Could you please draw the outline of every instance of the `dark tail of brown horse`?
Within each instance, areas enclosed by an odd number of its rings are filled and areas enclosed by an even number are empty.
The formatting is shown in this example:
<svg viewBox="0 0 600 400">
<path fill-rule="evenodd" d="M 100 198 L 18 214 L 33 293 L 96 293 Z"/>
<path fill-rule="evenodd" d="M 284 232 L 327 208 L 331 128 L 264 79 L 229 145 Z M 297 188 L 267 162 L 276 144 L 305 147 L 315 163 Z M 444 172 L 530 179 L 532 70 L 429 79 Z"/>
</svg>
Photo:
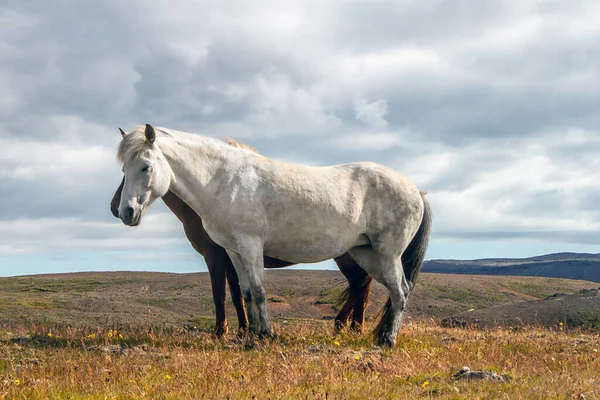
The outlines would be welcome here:
<svg viewBox="0 0 600 400">
<path fill-rule="evenodd" d="M 414 288 L 423 263 L 428 245 L 432 221 L 432 213 L 430 205 L 425 197 L 425 193 L 421 192 L 421 196 L 424 203 L 424 215 L 420 227 L 401 257 L 404 273 L 409 285 L 409 292 L 405 294 L 407 301 Z M 379 313 L 379 321 L 373 331 L 373 335 L 377 338 L 382 332 L 385 324 L 389 319 L 391 312 L 391 299 L 388 297 L 385 305 Z"/>
<path fill-rule="evenodd" d="M 337 304 L 341 309 L 335 319 L 335 328 L 338 332 L 345 327 L 352 313 L 352 320 L 350 329 L 354 331 L 362 332 L 364 323 L 364 312 L 368 303 L 369 294 L 372 277 L 357 264 L 349 255 L 346 254 L 336 259 L 341 271 L 346 277 L 348 284 L 347 288 L 340 294 Z M 341 262 L 338 262 L 343 257 L 349 259 L 351 263 L 352 269 L 341 267 Z"/>
</svg>

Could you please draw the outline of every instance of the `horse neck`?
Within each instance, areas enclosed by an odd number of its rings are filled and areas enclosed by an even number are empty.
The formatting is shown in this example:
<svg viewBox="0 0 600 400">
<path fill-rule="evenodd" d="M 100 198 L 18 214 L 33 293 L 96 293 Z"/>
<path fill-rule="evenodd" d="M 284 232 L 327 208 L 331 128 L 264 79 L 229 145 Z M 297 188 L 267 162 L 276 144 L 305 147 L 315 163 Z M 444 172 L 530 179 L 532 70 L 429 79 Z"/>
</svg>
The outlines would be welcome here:
<svg viewBox="0 0 600 400">
<path fill-rule="evenodd" d="M 178 219 L 182 222 L 184 217 L 183 212 L 186 205 L 184 201 L 183 201 L 178 197 L 172 191 L 168 191 L 167 194 L 162 197 L 162 199 L 169 209 L 176 215 Z"/>
<path fill-rule="evenodd" d="M 211 203 L 205 196 L 205 189 L 211 181 L 213 176 L 223 163 L 223 158 L 218 145 L 213 143 L 207 138 L 198 137 L 193 139 L 179 140 L 171 138 L 161 141 L 159 145 L 173 172 L 175 178 L 171 185 L 170 190 L 176 199 L 168 198 L 165 202 L 169 201 L 174 207 L 178 208 L 180 214 L 183 207 L 174 203 L 178 200 L 192 208 L 199 215 L 209 212 Z"/>
</svg>

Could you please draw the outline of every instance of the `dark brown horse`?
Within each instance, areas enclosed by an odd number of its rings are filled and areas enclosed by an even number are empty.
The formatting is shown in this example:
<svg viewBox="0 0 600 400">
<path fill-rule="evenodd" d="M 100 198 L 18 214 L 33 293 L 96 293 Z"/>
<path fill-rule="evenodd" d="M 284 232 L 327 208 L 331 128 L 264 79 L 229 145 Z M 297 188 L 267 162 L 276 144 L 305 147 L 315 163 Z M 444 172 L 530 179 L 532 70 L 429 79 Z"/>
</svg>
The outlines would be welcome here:
<svg viewBox="0 0 600 400">
<path fill-rule="evenodd" d="M 237 312 L 240 333 L 246 332 L 248 325 L 248 321 L 237 273 L 225 249 L 216 244 L 208 235 L 203 226 L 201 218 L 183 201 L 173 193 L 169 191 L 162 199 L 170 210 L 176 215 L 183 225 L 186 236 L 195 250 L 204 257 L 210 275 L 213 296 L 216 312 L 216 328 L 215 335 L 221 338 L 227 331 L 227 323 L 225 312 L 226 281 L 228 282 L 233 303 Z M 367 302 L 372 278 L 346 253 L 334 259 L 340 270 L 348 281 L 348 286 L 341 300 L 345 300 L 345 304 L 335 319 L 335 330 L 341 330 L 346 326 L 351 313 L 352 317 L 351 330 L 362 331 L 364 322 L 364 312 Z M 121 193 L 124 183 L 124 178 L 110 203 L 111 213 L 118 218 L 119 214 L 118 210 L 121 198 Z M 279 268 L 289 266 L 294 264 L 265 256 L 264 263 L 265 268 Z M 245 146 L 233 141 L 229 141 L 232 146 Z"/>
</svg>

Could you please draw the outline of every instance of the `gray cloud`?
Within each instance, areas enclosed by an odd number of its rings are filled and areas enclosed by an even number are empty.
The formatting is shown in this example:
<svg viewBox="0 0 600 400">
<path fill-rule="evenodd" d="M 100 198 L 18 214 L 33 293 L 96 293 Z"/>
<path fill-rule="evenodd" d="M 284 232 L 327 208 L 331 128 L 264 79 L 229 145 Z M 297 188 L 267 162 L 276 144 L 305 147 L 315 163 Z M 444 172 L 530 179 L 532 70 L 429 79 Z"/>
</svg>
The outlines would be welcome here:
<svg viewBox="0 0 600 400">
<path fill-rule="evenodd" d="M 0 157 L 0 223 L 47 219 L 61 227 L 65 219 L 119 226 L 110 235 L 129 235 L 109 214 L 107 205 L 121 176 L 113 155 L 119 125 L 127 130 L 145 122 L 224 138 L 232 136 L 257 147 L 263 154 L 284 161 L 323 165 L 363 160 L 378 161 L 400 170 L 429 192 L 435 210 L 437 237 L 471 241 L 482 237 L 517 238 L 539 234 L 540 240 L 592 243 L 600 226 L 597 189 L 600 118 L 596 108 L 600 101 L 600 30 L 595 18 L 600 9 L 590 0 L 569 4 L 553 1 L 526 3 L 516 1 L 458 2 L 371 1 L 314 3 L 179 2 L 177 7 L 162 2 L 116 1 L 89 3 L 61 0 L 50 3 L 9 1 L 0 18 L 0 143 L 5 151 Z M 85 227 L 72 232 L 81 247 L 91 246 Z M 146 226 L 157 242 L 172 231 Z M 15 243 L 7 233 L 4 247 Z M 103 241 L 109 249 L 116 242 Z"/>
<path fill-rule="evenodd" d="M 428 45 L 456 40 L 481 34 L 488 26 L 505 22 L 516 13 L 512 6 L 516 2 L 498 1 L 494 0 L 485 2 L 453 1 L 448 0 L 424 2 L 404 1 L 378 1 L 349 2 L 341 4 L 335 23 L 337 44 L 359 51 L 369 51 L 385 48 L 393 48 L 399 45 Z"/>
<path fill-rule="evenodd" d="M 43 126 L 43 117 L 66 116 L 77 116 L 88 121 L 106 123 L 114 125 L 130 105 L 135 95 L 132 85 L 138 77 L 131 65 L 130 57 L 137 57 L 145 48 L 145 41 L 152 41 L 153 31 L 139 20 L 136 25 L 131 23 L 131 17 L 139 7 L 129 2 L 108 2 L 89 4 L 61 0 L 52 3 L 11 1 L 3 19 L 16 22 L 2 26 L 4 45 L 7 49 L 1 57 L 4 73 L 10 76 L 9 91 L 16 99 L 16 105 L 4 128 L 17 135 L 27 129 L 27 135 L 48 138 L 53 127 Z M 38 122 L 39 129 L 28 129 L 32 124 L 31 117 Z"/>
</svg>

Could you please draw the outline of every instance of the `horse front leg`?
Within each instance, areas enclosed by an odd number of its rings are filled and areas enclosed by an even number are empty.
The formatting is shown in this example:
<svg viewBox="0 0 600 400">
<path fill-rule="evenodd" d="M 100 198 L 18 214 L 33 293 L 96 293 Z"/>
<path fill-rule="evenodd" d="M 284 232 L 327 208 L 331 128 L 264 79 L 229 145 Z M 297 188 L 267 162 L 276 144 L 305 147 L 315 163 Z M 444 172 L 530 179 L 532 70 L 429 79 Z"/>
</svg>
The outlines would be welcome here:
<svg viewBox="0 0 600 400">
<path fill-rule="evenodd" d="M 238 319 L 238 336 L 242 337 L 246 335 L 249 329 L 248 320 L 245 308 L 244 300 L 242 296 L 241 288 L 239 278 L 234 266 L 229 257 L 227 257 L 227 280 L 230 290 L 232 301 L 235 307 Z"/>
<path fill-rule="evenodd" d="M 257 310 L 260 323 L 259 335 L 264 336 L 272 336 L 273 332 L 267 307 L 266 296 L 266 292 L 264 288 L 264 263 L 262 242 L 259 238 L 245 236 L 237 238 L 238 253 L 232 252 L 238 256 L 231 257 L 239 276 L 244 298 L 251 297 L 253 303 Z"/>
<path fill-rule="evenodd" d="M 253 301 L 252 292 L 250 285 L 250 279 L 240 255 L 232 250 L 226 250 L 234 266 L 238 276 L 242 297 L 243 297 L 246 309 L 246 313 L 248 320 L 248 324 L 249 332 L 257 334 L 259 333 L 259 325 L 260 321 L 258 315 L 258 311 Z"/>
<path fill-rule="evenodd" d="M 225 309 L 226 285 L 226 261 L 229 261 L 226 253 L 224 249 L 220 247 L 213 246 L 207 250 L 204 255 L 209 274 L 211 280 L 211 284 L 216 316 L 216 328 L 214 333 L 217 338 L 223 337 L 228 331 Z"/>
</svg>

